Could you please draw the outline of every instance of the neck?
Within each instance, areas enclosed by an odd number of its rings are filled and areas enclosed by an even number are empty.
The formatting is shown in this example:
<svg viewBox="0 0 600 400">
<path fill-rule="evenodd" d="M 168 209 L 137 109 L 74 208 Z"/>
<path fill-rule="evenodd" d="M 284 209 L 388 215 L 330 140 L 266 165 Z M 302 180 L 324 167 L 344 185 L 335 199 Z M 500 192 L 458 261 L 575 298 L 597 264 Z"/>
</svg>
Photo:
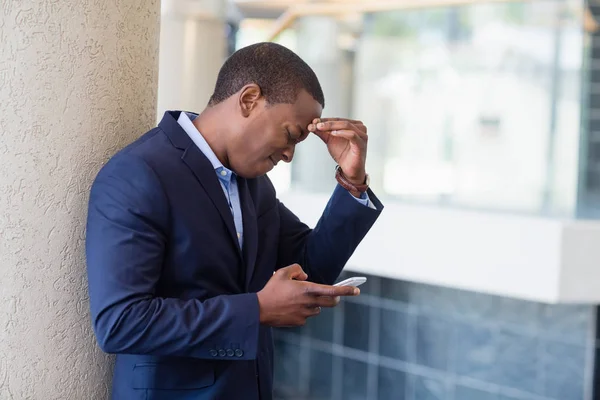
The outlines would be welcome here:
<svg viewBox="0 0 600 400">
<path fill-rule="evenodd" d="M 198 130 L 209 145 L 211 149 L 219 160 L 226 168 L 230 168 L 227 150 L 227 145 L 229 134 L 227 130 L 227 124 L 224 123 L 223 116 L 227 114 L 221 109 L 224 105 L 224 102 L 215 106 L 205 108 L 193 122 L 194 125 Z"/>
</svg>

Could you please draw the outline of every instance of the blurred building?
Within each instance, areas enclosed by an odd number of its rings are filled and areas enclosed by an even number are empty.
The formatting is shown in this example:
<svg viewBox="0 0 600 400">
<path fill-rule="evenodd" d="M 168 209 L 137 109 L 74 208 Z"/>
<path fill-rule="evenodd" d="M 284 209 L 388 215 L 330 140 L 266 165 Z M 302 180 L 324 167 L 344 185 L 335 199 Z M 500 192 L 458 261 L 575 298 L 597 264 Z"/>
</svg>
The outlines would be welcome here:
<svg viewBox="0 0 600 400">
<path fill-rule="evenodd" d="M 325 311 L 301 329 L 277 331 L 277 383 L 279 399 L 352 399 L 559 400 L 596 398 L 597 306 L 600 299 L 599 240 L 598 154 L 594 149 L 597 134 L 596 55 L 599 44 L 587 18 L 597 10 L 581 1 L 459 2 L 447 7 L 443 2 L 335 2 L 307 3 L 241 0 L 235 4 L 249 17 L 241 20 L 237 34 L 237 48 L 270 37 L 281 21 L 293 20 L 275 39 L 300 54 L 315 69 L 325 90 L 327 116 L 348 116 L 365 121 L 370 133 L 368 164 L 373 190 L 383 198 L 387 209 L 348 265 L 348 274 L 370 276 L 359 298 L 344 300 L 338 309 Z M 271 174 L 283 200 L 305 219 L 315 223 L 333 186 L 331 161 L 317 137 L 298 147 L 294 163 Z"/>
</svg>

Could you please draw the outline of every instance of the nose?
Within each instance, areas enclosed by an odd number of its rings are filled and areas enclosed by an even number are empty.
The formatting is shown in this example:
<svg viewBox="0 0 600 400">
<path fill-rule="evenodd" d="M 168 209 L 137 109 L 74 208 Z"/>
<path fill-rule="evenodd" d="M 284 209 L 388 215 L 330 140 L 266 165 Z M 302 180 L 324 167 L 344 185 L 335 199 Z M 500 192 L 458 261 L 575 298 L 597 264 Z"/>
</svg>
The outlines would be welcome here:
<svg viewBox="0 0 600 400">
<path fill-rule="evenodd" d="M 282 159 L 283 162 L 290 163 L 292 160 L 294 155 L 295 147 L 293 146 L 288 148 L 287 148 L 281 153 Z"/>
</svg>

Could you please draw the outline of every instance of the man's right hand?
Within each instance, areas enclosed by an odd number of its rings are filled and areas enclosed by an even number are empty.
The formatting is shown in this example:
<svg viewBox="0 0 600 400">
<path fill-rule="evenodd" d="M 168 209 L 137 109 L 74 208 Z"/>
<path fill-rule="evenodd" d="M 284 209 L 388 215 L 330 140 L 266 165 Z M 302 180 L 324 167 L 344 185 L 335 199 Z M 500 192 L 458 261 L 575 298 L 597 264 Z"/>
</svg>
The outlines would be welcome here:
<svg viewBox="0 0 600 400">
<path fill-rule="evenodd" d="M 297 263 L 276 272 L 261 291 L 257 293 L 260 312 L 260 323 L 274 327 L 295 326 L 305 325 L 307 318 L 319 314 L 321 307 L 334 307 L 340 302 L 340 296 L 356 296 L 361 292 L 355 287 L 338 287 L 306 282 L 307 275 Z"/>
</svg>

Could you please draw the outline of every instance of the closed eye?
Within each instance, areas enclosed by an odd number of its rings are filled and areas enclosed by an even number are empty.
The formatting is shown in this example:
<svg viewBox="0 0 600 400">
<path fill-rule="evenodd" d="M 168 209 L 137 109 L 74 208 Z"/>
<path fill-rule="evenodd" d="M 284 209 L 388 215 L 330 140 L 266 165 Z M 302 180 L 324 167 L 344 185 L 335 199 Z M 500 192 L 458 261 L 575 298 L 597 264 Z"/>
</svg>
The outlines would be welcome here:
<svg viewBox="0 0 600 400">
<path fill-rule="evenodd" d="M 286 129 L 288 137 L 289 142 L 291 142 L 295 144 L 299 143 L 299 138 L 295 138 L 288 129 Z"/>
</svg>

